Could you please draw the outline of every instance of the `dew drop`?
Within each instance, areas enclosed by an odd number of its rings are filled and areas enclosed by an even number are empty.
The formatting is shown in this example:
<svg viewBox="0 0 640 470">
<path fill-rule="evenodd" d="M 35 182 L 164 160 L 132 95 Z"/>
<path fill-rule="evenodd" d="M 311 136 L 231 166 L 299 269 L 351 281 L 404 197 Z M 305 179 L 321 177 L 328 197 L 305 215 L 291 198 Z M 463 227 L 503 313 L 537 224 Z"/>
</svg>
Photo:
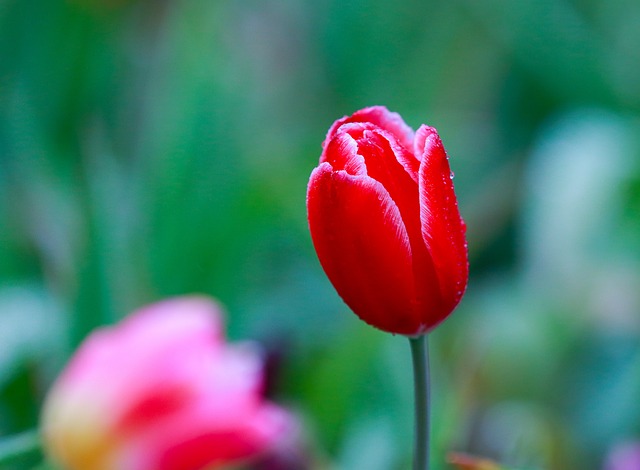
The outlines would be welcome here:
<svg viewBox="0 0 640 470">
<path fill-rule="evenodd" d="M 455 175 L 453 171 L 451 171 L 450 174 L 450 178 L 453 179 L 454 179 Z"/>
</svg>

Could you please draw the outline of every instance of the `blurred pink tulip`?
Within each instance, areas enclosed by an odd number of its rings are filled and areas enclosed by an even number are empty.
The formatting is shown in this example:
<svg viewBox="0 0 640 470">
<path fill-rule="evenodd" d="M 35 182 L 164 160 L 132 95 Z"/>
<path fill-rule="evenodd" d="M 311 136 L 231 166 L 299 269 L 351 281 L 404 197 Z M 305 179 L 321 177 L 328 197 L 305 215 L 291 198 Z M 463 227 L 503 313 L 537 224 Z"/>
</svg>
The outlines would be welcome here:
<svg viewBox="0 0 640 470">
<path fill-rule="evenodd" d="M 244 462 L 262 454 L 275 445 L 292 430 L 292 419 L 285 411 L 262 399 L 262 359 L 251 345 L 230 346 L 224 343 L 221 316 L 217 305 L 205 297 L 184 297 L 161 302 L 139 310 L 115 327 L 100 329 L 88 337 L 54 384 L 45 402 L 42 420 L 42 431 L 46 449 L 53 460 L 70 470 L 186 470 L 213 469 Z"/>
</svg>

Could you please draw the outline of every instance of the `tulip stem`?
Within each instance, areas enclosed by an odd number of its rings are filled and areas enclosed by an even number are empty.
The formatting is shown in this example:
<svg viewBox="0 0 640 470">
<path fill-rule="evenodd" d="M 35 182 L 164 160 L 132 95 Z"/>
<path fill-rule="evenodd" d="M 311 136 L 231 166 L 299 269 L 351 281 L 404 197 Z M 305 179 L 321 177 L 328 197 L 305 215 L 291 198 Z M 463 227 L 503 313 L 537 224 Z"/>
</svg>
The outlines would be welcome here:
<svg viewBox="0 0 640 470">
<path fill-rule="evenodd" d="M 32 430 L 0 439 L 0 465 L 3 465 L 13 461 L 23 456 L 35 453 L 41 451 L 41 444 L 39 434 L 37 430 Z"/>
<path fill-rule="evenodd" d="M 429 466 L 430 397 L 430 373 L 427 334 L 414 338 L 409 338 L 412 354 L 414 380 L 415 402 L 415 427 L 414 470 L 428 470 Z"/>
</svg>

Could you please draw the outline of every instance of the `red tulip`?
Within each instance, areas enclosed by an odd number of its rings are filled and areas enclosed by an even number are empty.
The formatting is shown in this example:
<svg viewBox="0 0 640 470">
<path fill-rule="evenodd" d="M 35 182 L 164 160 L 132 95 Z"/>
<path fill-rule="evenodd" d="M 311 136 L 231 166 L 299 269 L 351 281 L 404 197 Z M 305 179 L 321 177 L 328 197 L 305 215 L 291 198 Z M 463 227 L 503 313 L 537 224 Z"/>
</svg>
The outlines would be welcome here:
<svg viewBox="0 0 640 470">
<path fill-rule="evenodd" d="M 45 448 L 52 459 L 68 470 L 195 470 L 226 468 L 260 456 L 278 446 L 280 441 L 290 439 L 293 421 L 289 413 L 262 398 L 262 361 L 255 348 L 230 345 L 224 341 L 220 314 L 216 304 L 205 298 L 182 297 L 151 305 L 138 311 L 115 327 L 99 329 L 86 339 L 49 392 L 43 411 L 42 426 Z"/>
<path fill-rule="evenodd" d="M 465 225 L 459 213 L 447 156 L 436 130 L 423 124 L 415 134 L 399 115 L 377 106 L 364 109 L 337 121 L 332 125 L 324 142 L 319 166 L 311 173 L 307 194 L 308 221 L 314 245 L 323 268 L 342 299 L 362 320 L 384 331 L 417 337 L 431 330 L 448 316 L 458 304 L 466 288 L 468 276 L 468 264 Z"/>
</svg>

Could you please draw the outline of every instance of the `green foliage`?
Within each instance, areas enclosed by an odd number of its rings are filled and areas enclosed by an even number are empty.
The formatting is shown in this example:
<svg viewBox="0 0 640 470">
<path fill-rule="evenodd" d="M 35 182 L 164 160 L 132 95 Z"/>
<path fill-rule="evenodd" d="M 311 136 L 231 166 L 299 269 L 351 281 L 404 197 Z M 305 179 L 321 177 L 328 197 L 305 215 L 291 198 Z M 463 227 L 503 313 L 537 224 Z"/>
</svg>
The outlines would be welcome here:
<svg viewBox="0 0 640 470">
<path fill-rule="evenodd" d="M 308 430 L 309 445 L 319 462 L 332 462 L 340 468 L 397 469 L 409 467 L 412 425 L 409 349 L 404 338 L 387 336 L 358 322 L 333 292 L 315 257 L 307 231 L 304 202 L 307 178 L 319 155 L 321 142 L 332 120 L 365 106 L 381 103 L 402 114 L 414 128 L 423 122 L 437 126 L 450 155 L 461 209 L 468 225 L 472 278 L 460 309 L 433 336 L 435 469 L 443 469 L 448 450 L 466 451 L 521 469 L 599 469 L 610 448 L 622 440 L 640 438 L 640 293 L 640 172 L 639 3 L 630 0 L 600 1 L 479 2 L 295 1 L 193 1 L 7 0 L 0 2 L 0 437 L 35 427 L 45 390 L 76 346 L 95 327 L 118 320 L 139 305 L 168 296 L 197 292 L 215 295 L 227 308 L 231 338 L 259 340 L 278 349 L 283 359 L 276 397 L 298 410 Z"/>
</svg>

